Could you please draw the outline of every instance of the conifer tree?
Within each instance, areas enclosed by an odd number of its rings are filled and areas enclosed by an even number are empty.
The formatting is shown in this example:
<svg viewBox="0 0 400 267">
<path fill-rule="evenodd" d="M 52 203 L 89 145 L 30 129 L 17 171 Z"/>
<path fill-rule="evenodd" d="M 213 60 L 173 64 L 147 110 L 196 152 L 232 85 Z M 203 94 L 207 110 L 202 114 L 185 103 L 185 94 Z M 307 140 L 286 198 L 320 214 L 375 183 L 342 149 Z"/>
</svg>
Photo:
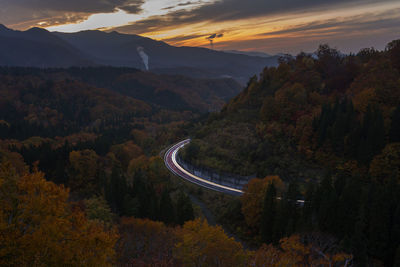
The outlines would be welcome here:
<svg viewBox="0 0 400 267">
<path fill-rule="evenodd" d="M 268 187 L 265 195 L 263 208 L 261 220 L 261 240 L 265 243 L 269 243 L 273 242 L 274 225 L 276 213 L 277 206 L 276 201 L 276 189 L 274 183 L 272 182 Z"/>
<path fill-rule="evenodd" d="M 169 225 L 173 223 L 175 218 L 174 209 L 170 195 L 167 189 L 164 189 L 160 200 L 159 215 L 159 219 L 166 224 Z"/>
<path fill-rule="evenodd" d="M 184 193 L 181 190 L 178 195 L 176 206 L 176 223 L 180 225 L 183 225 L 186 221 L 193 220 L 194 218 L 194 213 L 191 201 L 189 197 Z"/>
</svg>

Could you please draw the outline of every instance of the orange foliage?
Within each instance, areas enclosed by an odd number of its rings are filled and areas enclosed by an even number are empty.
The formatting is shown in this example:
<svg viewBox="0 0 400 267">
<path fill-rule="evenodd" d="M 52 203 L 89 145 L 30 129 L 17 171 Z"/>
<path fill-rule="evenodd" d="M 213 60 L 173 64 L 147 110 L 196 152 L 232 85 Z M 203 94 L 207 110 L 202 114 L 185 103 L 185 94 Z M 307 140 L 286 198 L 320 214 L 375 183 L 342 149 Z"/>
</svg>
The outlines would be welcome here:
<svg viewBox="0 0 400 267">
<path fill-rule="evenodd" d="M 124 170 L 127 170 L 129 163 L 132 159 L 136 158 L 142 155 L 143 153 L 142 149 L 137 145 L 131 141 L 129 141 L 122 144 L 112 146 L 111 148 L 111 152 L 113 152 L 118 160 L 119 160 Z"/>
<path fill-rule="evenodd" d="M 369 170 L 371 177 L 379 182 L 384 183 L 388 182 L 391 177 L 397 177 L 397 181 L 400 182 L 400 143 L 392 143 L 387 145 L 379 155 L 375 156 L 370 165 L 370 169 Z"/>
<path fill-rule="evenodd" d="M 267 188 L 269 184 L 273 182 L 278 191 L 278 192 L 282 192 L 285 186 L 281 179 L 277 176 L 268 176 L 263 179 L 256 178 L 251 180 L 244 188 L 244 193 L 241 197 L 242 207 L 242 212 L 245 218 L 247 225 L 254 228 L 258 228 L 261 220 L 262 207 Z"/>
<path fill-rule="evenodd" d="M 261 267 L 272 267 L 289 266 L 293 267 L 310 266 L 335 266 L 338 264 L 341 266 L 345 266 L 352 260 L 352 256 L 347 254 L 341 253 L 331 254 L 325 253 L 318 247 L 311 244 L 306 245 L 302 243 L 298 235 L 294 235 L 280 240 L 280 248 L 276 248 L 271 245 L 264 245 L 258 250 L 254 254 L 248 266 Z"/>
<path fill-rule="evenodd" d="M 364 113 L 365 113 L 369 104 L 373 104 L 373 102 L 376 98 L 375 89 L 373 88 L 369 88 L 360 92 L 354 96 L 353 101 L 354 106 L 356 110 L 361 112 Z"/>
<path fill-rule="evenodd" d="M 14 172 L 9 164 L 1 164 L 0 170 L 0 265 L 29 266 L 60 266 L 64 265 L 87 266 L 110 266 L 114 256 L 114 246 L 118 236 L 114 230 L 104 231 L 103 226 L 92 221 L 87 220 L 83 212 L 77 209 L 72 209 L 68 202 L 69 192 L 63 186 L 59 186 L 45 180 L 43 173 L 30 173 L 20 176 Z"/>
<path fill-rule="evenodd" d="M 127 264 L 133 266 L 176 266 L 172 256 L 172 249 L 176 241 L 177 237 L 175 229 L 166 227 L 163 223 L 152 221 L 148 219 L 122 218 L 119 227 L 121 238 L 118 243 L 118 256 L 120 264 Z"/>
<path fill-rule="evenodd" d="M 181 240 L 176 244 L 174 252 L 175 257 L 185 266 L 224 266 L 228 267 L 235 266 L 244 266 L 247 258 L 247 253 L 243 250 L 242 245 L 226 235 L 220 226 L 210 226 L 206 221 L 199 219 L 186 222 L 180 232 L 180 236 Z"/>
<path fill-rule="evenodd" d="M 96 190 L 95 186 L 98 178 L 98 162 L 99 158 L 97 154 L 92 150 L 85 149 L 87 150 L 75 151 L 70 152 L 69 157 L 69 161 L 71 166 L 69 184 L 72 190 L 85 194 L 93 194 Z"/>
</svg>

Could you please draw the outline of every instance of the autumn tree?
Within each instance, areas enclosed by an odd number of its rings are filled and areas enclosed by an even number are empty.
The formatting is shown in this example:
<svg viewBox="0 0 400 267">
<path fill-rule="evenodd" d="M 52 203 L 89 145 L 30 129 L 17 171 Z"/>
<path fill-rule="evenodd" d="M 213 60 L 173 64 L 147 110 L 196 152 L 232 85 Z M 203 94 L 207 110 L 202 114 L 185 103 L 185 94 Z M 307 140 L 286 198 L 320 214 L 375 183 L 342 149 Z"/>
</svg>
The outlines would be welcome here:
<svg viewBox="0 0 400 267">
<path fill-rule="evenodd" d="M 98 174 L 99 168 L 99 158 L 97 154 L 92 150 L 87 149 L 80 151 L 73 151 L 69 153 L 70 171 L 69 186 L 73 192 L 77 192 L 85 196 L 91 195 L 99 191 L 99 178 Z"/>
<path fill-rule="evenodd" d="M 216 267 L 245 266 L 247 254 L 243 249 L 241 244 L 237 242 L 232 238 L 228 237 L 220 226 L 210 226 L 206 221 L 199 219 L 186 222 L 180 232 L 180 240 L 175 244 L 174 255 L 184 266 L 214 266 Z"/>
<path fill-rule="evenodd" d="M 389 43 L 386 47 L 386 49 L 389 53 L 390 59 L 394 67 L 400 70 L 400 39 L 396 40 L 394 40 Z"/>
<path fill-rule="evenodd" d="M 84 201 L 85 207 L 85 211 L 86 217 L 90 220 L 95 220 L 103 223 L 107 226 L 110 226 L 113 220 L 114 215 L 112 214 L 111 210 L 106 201 L 103 197 L 93 197 Z"/>
<path fill-rule="evenodd" d="M 177 266 L 177 262 L 173 257 L 174 244 L 178 241 L 177 231 L 173 228 L 167 227 L 161 222 L 152 221 L 148 219 L 126 218 L 122 218 L 119 227 L 121 237 L 117 244 L 118 252 L 118 262 L 123 265 L 140 266 Z"/>
<path fill-rule="evenodd" d="M 69 192 L 62 186 L 58 186 L 51 182 L 46 181 L 42 172 L 29 173 L 19 176 L 10 164 L 0 164 L 0 264 L 4 266 L 57 266 L 64 265 L 87 266 L 111 266 L 115 254 L 114 247 L 118 236 L 115 230 L 105 231 L 102 224 L 87 219 L 85 215 L 79 208 L 71 206 L 68 202 Z"/>
<path fill-rule="evenodd" d="M 264 245 L 253 254 L 249 266 L 263 267 L 266 266 L 270 267 L 291 266 L 346 266 L 350 266 L 352 259 L 351 255 L 339 252 L 328 253 L 322 248 L 318 246 L 318 244 L 311 243 L 305 244 L 301 237 L 298 235 L 293 235 L 293 236 L 281 239 L 279 249 L 271 245 Z"/>
<path fill-rule="evenodd" d="M 400 183 L 400 143 L 393 143 L 386 145 L 381 154 L 375 156 L 370 165 L 370 169 L 369 171 L 373 179 L 381 183 L 388 183 L 392 178 L 397 179 Z"/>
<path fill-rule="evenodd" d="M 244 187 L 244 193 L 241 197 L 242 207 L 242 212 L 245 218 L 247 225 L 255 229 L 259 229 L 263 207 L 263 202 L 268 186 L 273 182 L 278 194 L 284 190 L 284 185 L 281 179 L 277 176 L 268 176 L 263 179 L 259 179 L 257 178 L 250 180 L 248 184 Z"/>
</svg>

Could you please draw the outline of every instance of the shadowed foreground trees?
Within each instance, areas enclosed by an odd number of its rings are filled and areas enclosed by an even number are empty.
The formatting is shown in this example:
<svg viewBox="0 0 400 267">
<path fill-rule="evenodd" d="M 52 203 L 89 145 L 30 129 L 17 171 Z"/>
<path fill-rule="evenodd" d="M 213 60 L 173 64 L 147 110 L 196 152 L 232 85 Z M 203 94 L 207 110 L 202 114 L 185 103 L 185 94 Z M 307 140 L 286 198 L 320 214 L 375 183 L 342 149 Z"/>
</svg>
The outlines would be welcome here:
<svg viewBox="0 0 400 267">
<path fill-rule="evenodd" d="M 352 256 L 347 254 L 341 253 L 328 254 L 323 252 L 320 247 L 316 246 L 312 243 L 308 244 L 304 244 L 299 235 L 294 235 L 288 238 L 284 238 L 280 240 L 280 247 L 278 248 L 271 245 L 264 245 L 258 250 L 254 254 L 250 262 L 249 266 L 264 267 L 297 266 L 350 266 L 352 260 Z"/>
<path fill-rule="evenodd" d="M 62 186 L 58 186 L 51 182 L 47 182 L 44 178 L 44 174 L 37 172 L 18 175 L 9 164 L 0 164 L 0 265 L 5 266 L 58 266 L 63 265 L 86 266 L 111 266 L 114 259 L 114 248 L 118 235 L 114 229 L 105 230 L 104 225 L 97 222 L 88 220 L 82 211 L 68 202 L 69 191 Z"/>
<path fill-rule="evenodd" d="M 224 267 L 239 266 L 275 266 L 262 264 L 260 260 L 265 263 L 274 262 L 291 266 L 306 263 L 330 264 L 341 263 L 352 258 L 348 255 L 333 253 L 328 254 L 315 243 L 295 236 L 281 240 L 279 249 L 266 245 L 256 252 L 248 251 L 238 242 L 227 236 L 220 226 L 210 226 L 206 221 L 199 219 L 185 222 L 183 226 L 173 227 L 147 219 L 122 218 L 119 223 L 119 234 L 110 224 L 111 217 L 110 210 L 103 199 L 93 198 L 85 201 L 86 211 L 82 211 L 79 205 L 68 201 L 69 190 L 45 180 L 43 173 L 37 172 L 30 173 L 26 171 L 18 174 L 10 163 L 0 163 L 0 266 L 110 266 L 117 261 L 122 265 L 145 266 L 216 266 Z"/>
<path fill-rule="evenodd" d="M 244 266 L 246 261 L 247 253 L 243 250 L 242 245 L 226 235 L 220 226 L 212 227 L 205 220 L 196 219 L 198 220 L 186 222 L 181 230 L 178 230 L 180 237 L 180 241 L 175 246 L 175 257 L 185 266 L 192 267 L 201 266 Z"/>
</svg>

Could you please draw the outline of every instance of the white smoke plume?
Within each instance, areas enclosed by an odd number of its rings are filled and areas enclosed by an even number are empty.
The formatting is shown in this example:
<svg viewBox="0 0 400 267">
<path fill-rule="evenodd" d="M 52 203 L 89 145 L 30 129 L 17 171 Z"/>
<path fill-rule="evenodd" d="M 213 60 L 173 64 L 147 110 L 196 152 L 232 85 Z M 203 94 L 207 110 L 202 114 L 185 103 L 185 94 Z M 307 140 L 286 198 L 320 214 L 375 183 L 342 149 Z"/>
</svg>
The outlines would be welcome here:
<svg viewBox="0 0 400 267">
<path fill-rule="evenodd" d="M 149 69 L 149 56 L 144 52 L 144 48 L 139 46 L 138 48 L 137 46 L 137 51 L 142 60 L 146 70 L 148 71 Z"/>
</svg>

